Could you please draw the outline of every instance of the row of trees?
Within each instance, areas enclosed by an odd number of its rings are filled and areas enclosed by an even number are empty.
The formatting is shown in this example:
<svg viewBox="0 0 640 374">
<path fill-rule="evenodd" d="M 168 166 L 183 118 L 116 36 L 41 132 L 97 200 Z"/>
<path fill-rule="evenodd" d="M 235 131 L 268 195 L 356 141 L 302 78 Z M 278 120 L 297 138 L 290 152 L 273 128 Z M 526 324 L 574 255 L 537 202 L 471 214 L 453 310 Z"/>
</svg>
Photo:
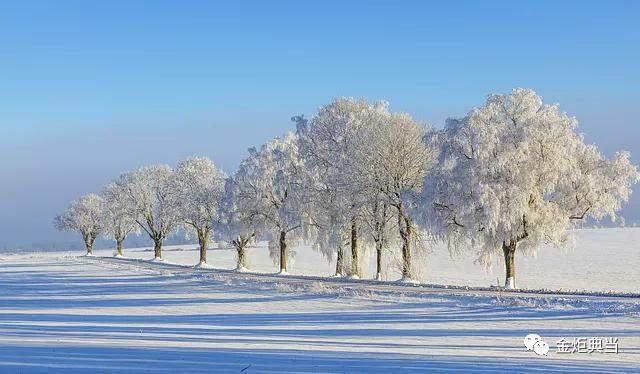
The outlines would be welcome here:
<svg viewBox="0 0 640 374">
<path fill-rule="evenodd" d="M 162 244 L 169 234 L 179 228 L 185 229 L 187 233 L 197 236 L 201 249 L 201 262 L 206 264 L 206 250 L 214 223 L 219 222 L 222 204 L 226 198 L 225 191 L 226 176 L 214 164 L 211 160 L 204 158 L 191 158 L 180 163 L 175 170 L 166 165 L 156 165 L 142 168 L 122 175 L 98 194 L 88 194 L 73 202 L 64 214 L 56 217 L 54 221 L 55 226 L 60 230 L 77 231 L 82 234 L 88 254 L 92 254 L 93 244 L 98 235 L 102 234 L 116 242 L 117 256 L 122 256 L 123 242 L 130 233 L 146 233 L 153 242 L 155 259 L 162 260 Z"/>
<path fill-rule="evenodd" d="M 122 256 L 122 242 L 129 233 L 144 232 L 155 242 L 155 259 L 162 258 L 162 243 L 169 233 L 181 227 L 199 237 L 201 265 L 206 263 L 206 250 L 212 234 L 234 245 L 238 252 L 238 268 L 245 267 L 244 249 L 254 239 L 268 239 L 270 254 L 286 274 L 293 241 L 305 240 L 336 264 L 335 275 L 361 277 L 360 256 L 367 247 L 375 250 L 378 280 L 384 271 L 383 255 L 391 248 L 398 248 L 401 255 L 400 268 L 403 280 L 412 281 L 416 273 L 414 255 L 435 241 L 445 241 L 452 252 L 474 249 L 480 261 L 488 265 L 497 255 L 505 260 L 505 287 L 515 288 L 515 251 L 532 252 L 544 244 L 560 247 L 567 242 L 567 231 L 577 220 L 615 218 L 623 203 L 629 199 L 632 185 L 640 180 L 640 175 L 625 151 L 608 160 L 593 145 L 586 144 L 577 130 L 577 120 L 559 111 L 558 105 L 547 105 L 531 90 L 515 89 L 508 95 L 491 95 L 483 106 L 473 110 L 464 118 L 448 120 L 443 130 L 434 130 L 415 121 L 408 114 L 391 112 L 387 103 L 341 98 L 321 107 L 313 119 L 295 116 L 296 131 L 250 151 L 233 176 L 226 177 L 208 158 L 193 158 L 180 163 L 175 170 L 165 165 L 147 167 L 122 175 L 99 195 L 87 194 L 54 221 L 59 229 L 80 231 L 90 254 L 94 241 L 100 233 L 117 241 L 118 254 Z"/>
</svg>

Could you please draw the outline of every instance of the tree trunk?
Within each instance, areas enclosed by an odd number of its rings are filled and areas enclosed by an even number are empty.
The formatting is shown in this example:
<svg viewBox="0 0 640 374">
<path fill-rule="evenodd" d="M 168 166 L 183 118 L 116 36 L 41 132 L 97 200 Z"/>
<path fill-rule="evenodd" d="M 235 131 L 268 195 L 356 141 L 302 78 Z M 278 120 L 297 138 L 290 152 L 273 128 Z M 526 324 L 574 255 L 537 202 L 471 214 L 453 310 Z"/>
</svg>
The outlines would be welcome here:
<svg viewBox="0 0 640 374">
<path fill-rule="evenodd" d="M 162 259 L 162 239 L 154 239 L 154 258 L 160 260 Z"/>
<path fill-rule="evenodd" d="M 86 250 L 87 251 L 86 254 L 88 256 L 92 256 L 93 254 L 92 250 L 93 244 L 94 243 L 89 242 L 85 242 Z"/>
<path fill-rule="evenodd" d="M 287 273 L 287 253 L 286 236 L 286 232 L 281 230 L 280 235 L 279 243 L 280 247 L 280 273 Z"/>
<path fill-rule="evenodd" d="M 405 217 L 404 219 L 405 223 L 405 234 L 403 238 L 403 278 L 408 279 L 413 279 L 412 267 L 411 258 L 411 223 L 409 219 Z"/>
<path fill-rule="evenodd" d="M 247 268 L 246 263 L 246 261 L 245 244 L 241 244 L 236 248 L 237 250 L 237 256 L 238 254 L 237 263 L 237 270 L 243 270 Z"/>
<path fill-rule="evenodd" d="M 200 248 L 200 264 L 206 264 L 207 262 L 207 251 L 209 235 L 208 231 L 204 230 L 198 230 L 198 236 Z"/>
<path fill-rule="evenodd" d="M 85 243 L 86 252 L 86 256 L 92 256 L 93 254 L 93 250 L 92 250 L 95 239 L 95 236 L 90 233 L 82 233 L 84 243 Z"/>
<path fill-rule="evenodd" d="M 517 246 L 517 241 L 510 241 L 508 242 L 503 242 L 503 250 L 505 262 L 506 277 L 505 278 L 505 288 L 510 289 L 516 289 L 515 274 L 515 253 Z"/>
<path fill-rule="evenodd" d="M 383 241 L 379 239 L 376 243 L 376 279 L 378 280 L 382 280 L 382 259 Z"/>
<path fill-rule="evenodd" d="M 403 211 L 402 204 L 397 207 L 398 211 L 398 224 L 399 232 L 402 242 L 402 280 L 412 280 L 413 276 L 411 266 L 411 223 L 409 218 L 405 216 Z"/>
<path fill-rule="evenodd" d="M 123 255 L 123 243 L 124 239 L 118 239 L 116 240 L 117 250 L 117 256 L 122 257 Z"/>
<path fill-rule="evenodd" d="M 382 217 L 378 219 L 378 222 L 376 222 L 376 257 L 376 265 L 377 269 L 376 274 L 376 280 L 382 280 L 382 255 L 383 249 L 385 245 L 385 229 L 387 222 L 387 206 L 385 202 L 382 208 Z"/>
<path fill-rule="evenodd" d="M 357 227 L 356 218 L 354 217 L 352 218 L 351 233 L 351 253 L 352 257 L 351 266 L 351 278 L 360 278 L 361 276 L 360 268 L 359 264 L 358 241 Z"/>
<path fill-rule="evenodd" d="M 341 277 L 343 276 L 344 262 L 344 256 L 343 249 L 342 245 L 339 245 L 337 249 L 337 257 L 335 275 L 337 277 Z"/>
<path fill-rule="evenodd" d="M 247 269 L 246 258 L 246 253 L 245 249 L 251 239 L 252 236 L 246 238 L 241 235 L 240 234 L 237 238 L 232 241 L 232 243 L 236 249 L 237 253 L 237 261 L 236 270 L 242 271 Z"/>
</svg>

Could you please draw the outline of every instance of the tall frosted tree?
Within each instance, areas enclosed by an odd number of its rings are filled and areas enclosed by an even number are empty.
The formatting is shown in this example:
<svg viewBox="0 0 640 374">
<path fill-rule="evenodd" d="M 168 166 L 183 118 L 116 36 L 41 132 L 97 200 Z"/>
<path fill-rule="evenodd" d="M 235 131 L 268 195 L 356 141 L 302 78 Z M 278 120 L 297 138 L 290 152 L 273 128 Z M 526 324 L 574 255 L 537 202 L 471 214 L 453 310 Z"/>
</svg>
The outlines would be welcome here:
<svg viewBox="0 0 640 374">
<path fill-rule="evenodd" d="M 411 258 L 417 238 L 417 226 L 411 213 L 417 201 L 417 196 L 421 193 L 426 173 L 436 162 L 437 153 L 431 145 L 426 142 L 427 127 L 416 122 L 408 114 L 388 112 L 386 106 L 377 111 L 376 126 L 369 126 L 365 143 L 367 147 L 359 154 L 360 158 L 357 163 L 362 169 L 361 173 L 365 175 L 369 191 L 368 196 L 374 199 L 370 216 L 373 220 L 372 226 L 374 229 L 378 258 L 381 254 L 381 247 L 384 243 L 384 236 L 386 221 L 391 213 L 395 214 L 396 226 L 401 241 L 402 265 L 402 280 L 413 281 L 415 275 Z M 388 211 L 389 206 L 394 212 Z"/>
<path fill-rule="evenodd" d="M 102 191 L 101 195 L 104 201 L 104 227 L 103 234 L 106 238 L 113 239 L 116 243 L 116 256 L 119 257 L 123 256 L 123 242 L 130 233 L 138 233 L 140 228 L 136 221 L 136 214 L 129 202 L 128 188 L 123 183 L 116 182 L 110 184 Z"/>
<path fill-rule="evenodd" d="M 289 256 L 288 241 L 289 236 L 297 233 L 302 226 L 301 202 L 302 190 L 302 174 L 304 170 L 304 166 L 298 154 L 298 143 L 295 135 L 291 133 L 282 138 L 277 138 L 258 149 L 249 149 L 249 157 L 243 160 L 236 174 L 234 195 L 238 211 L 242 212 L 246 220 L 257 232 L 265 234 L 269 237 L 269 246 L 271 257 L 278 261 L 281 273 L 287 273 L 287 261 Z"/>
<path fill-rule="evenodd" d="M 64 213 L 54 218 L 54 225 L 58 230 L 65 231 L 76 231 L 81 234 L 87 252 L 86 255 L 90 257 L 93 253 L 93 246 L 96 239 L 101 232 L 104 226 L 104 200 L 99 195 L 93 194 L 88 194 L 75 201 L 73 201 Z"/>
<path fill-rule="evenodd" d="M 505 259 L 505 288 L 516 288 L 515 252 L 534 252 L 543 244 L 559 247 L 566 242 L 568 229 L 572 227 L 572 222 L 588 218 L 601 219 L 607 216 L 615 220 L 618 211 L 631 194 L 631 185 L 639 181 L 639 175 L 627 152 L 618 153 L 611 159 L 606 159 L 594 145 L 585 144 L 583 138 L 577 131 L 577 120 L 560 111 L 559 106 L 544 104 L 541 98 L 529 89 L 514 89 L 510 94 L 490 96 L 483 106 L 472 111 L 464 118 L 448 121 L 443 132 L 437 135 L 440 145 L 439 168 L 428 178 L 426 199 L 440 220 L 453 248 L 470 244 L 479 251 L 480 259 L 486 263 L 498 254 Z"/>
<path fill-rule="evenodd" d="M 186 228 L 197 235 L 200 249 L 200 267 L 207 264 L 207 249 L 214 224 L 219 218 L 220 207 L 224 196 L 225 176 L 223 172 L 217 168 L 213 162 L 206 158 L 199 157 L 188 159 L 179 163 L 174 173 L 174 178 L 175 197 L 178 213 Z"/>
<path fill-rule="evenodd" d="M 141 168 L 122 176 L 119 182 L 125 186 L 128 192 L 131 208 L 135 215 L 136 221 L 140 227 L 151 239 L 154 243 L 154 254 L 155 260 L 162 260 L 162 245 L 168 234 L 175 230 L 181 222 L 177 200 L 177 196 L 174 181 L 174 173 L 172 168 L 166 165 L 154 165 Z"/>
<path fill-rule="evenodd" d="M 359 241 L 362 219 L 362 208 L 366 200 L 366 185 L 360 171 L 358 154 L 366 149 L 368 145 L 364 141 L 364 133 L 367 128 L 374 125 L 377 112 L 382 104 L 370 104 L 365 101 L 348 98 L 338 98 L 320 108 L 317 114 L 307 123 L 299 121 L 297 128 L 300 141 L 300 152 L 312 179 L 306 185 L 307 201 L 311 207 L 309 211 L 312 228 L 316 235 L 315 246 L 331 258 L 333 253 L 337 253 L 336 275 L 342 276 L 343 250 L 346 242 L 350 244 L 351 256 L 351 277 L 361 277 Z"/>
<path fill-rule="evenodd" d="M 319 251 L 329 260 L 336 259 L 335 276 L 343 277 L 345 269 L 345 247 L 349 245 L 349 234 L 351 205 L 348 200 L 346 190 L 342 181 L 343 177 L 339 161 L 339 157 L 346 157 L 346 140 L 338 133 L 344 131 L 345 127 L 339 128 L 331 119 L 323 119 L 320 114 L 310 123 L 300 117 L 292 118 L 296 122 L 300 153 L 307 171 L 305 175 L 304 204 L 309 217 L 305 231 L 313 244 L 313 248 Z M 325 115 L 329 114 L 320 110 Z"/>
</svg>

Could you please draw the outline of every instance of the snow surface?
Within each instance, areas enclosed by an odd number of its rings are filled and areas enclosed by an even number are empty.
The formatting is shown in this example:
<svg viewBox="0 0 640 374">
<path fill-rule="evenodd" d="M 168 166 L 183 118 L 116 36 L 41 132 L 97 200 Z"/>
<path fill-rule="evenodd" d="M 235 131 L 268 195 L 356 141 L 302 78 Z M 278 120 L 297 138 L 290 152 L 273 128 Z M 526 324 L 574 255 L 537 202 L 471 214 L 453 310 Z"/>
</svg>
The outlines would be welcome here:
<svg viewBox="0 0 640 374">
<path fill-rule="evenodd" d="M 332 266 L 313 253 L 300 248 L 287 276 L 275 275 L 276 269 L 265 248 L 251 248 L 249 266 L 271 274 L 241 273 L 229 270 L 193 269 L 198 260 L 198 250 L 173 247 L 164 252 L 165 263 L 152 263 L 153 250 L 124 250 L 128 259 L 112 258 L 113 250 L 95 251 L 95 257 L 83 257 L 80 253 L 0 254 L 0 373 L 155 372 L 208 372 L 263 373 L 306 372 L 376 373 L 437 371 L 472 372 L 520 372 L 524 371 L 602 373 L 640 372 L 640 297 L 562 295 L 421 287 L 408 284 L 303 276 L 298 274 L 327 276 Z M 519 286 L 535 288 L 554 287 L 628 291 L 629 286 L 637 285 L 637 229 L 616 230 L 582 230 L 578 236 L 579 254 L 566 253 L 547 258 L 544 250 L 536 260 L 547 264 L 538 283 L 526 270 L 527 258 L 516 263 Z M 562 337 L 618 337 L 620 354 L 557 354 L 554 343 Z M 468 283 L 483 286 L 482 269 L 456 275 L 457 267 L 439 258 L 447 266 L 428 265 L 434 274 L 425 273 L 431 282 L 444 283 L 467 276 Z M 547 357 L 541 357 L 526 349 L 522 340 L 530 333 L 538 334 L 552 347 Z M 235 266 L 231 250 L 215 249 L 209 252 L 209 265 L 231 268 Z M 629 257 L 621 260 L 604 259 L 604 249 L 628 250 Z M 581 277 L 600 278 L 609 273 L 618 275 L 591 288 Z M 576 269 L 556 260 L 559 255 L 577 262 Z M 590 260 L 579 257 L 591 257 L 591 272 L 575 277 Z"/>
<path fill-rule="evenodd" d="M 194 266 L 194 268 L 201 269 L 215 269 L 215 266 L 209 264 L 205 262 L 199 262 L 198 264 Z"/>
<path fill-rule="evenodd" d="M 612 229 L 588 229 L 574 230 L 575 244 L 569 249 L 542 248 L 535 257 L 528 257 L 516 251 L 516 285 L 520 288 L 529 289 L 610 291 L 640 293 L 640 228 L 616 228 Z M 504 264 L 497 263 L 488 271 L 482 266 L 476 263 L 474 253 L 452 258 L 443 245 L 436 245 L 431 252 L 413 259 L 421 260 L 418 278 L 422 283 L 432 284 L 487 287 L 492 286 L 505 286 Z M 335 272 L 335 259 L 330 263 L 318 252 L 308 247 L 298 247 L 294 258 L 288 261 L 288 272 L 295 275 L 332 276 Z M 269 251 L 265 244 L 247 249 L 248 270 L 253 272 L 276 273 L 280 268 L 269 256 Z M 165 246 L 162 254 L 164 262 L 193 266 L 199 263 L 199 253 L 195 245 Z M 222 247 L 208 249 L 207 265 L 211 267 L 230 270 L 236 268 L 235 249 Z M 362 256 L 363 279 L 372 279 L 376 278 L 376 265 L 373 251 Z M 153 247 L 123 250 L 125 257 L 149 260 L 153 258 Z M 383 280 L 399 280 L 402 276 L 398 270 L 381 274 Z M 113 249 L 105 250 L 94 250 L 95 256 L 111 256 Z M 64 252 L 74 256 L 83 252 Z M 390 260 L 385 257 L 383 264 Z"/>
</svg>

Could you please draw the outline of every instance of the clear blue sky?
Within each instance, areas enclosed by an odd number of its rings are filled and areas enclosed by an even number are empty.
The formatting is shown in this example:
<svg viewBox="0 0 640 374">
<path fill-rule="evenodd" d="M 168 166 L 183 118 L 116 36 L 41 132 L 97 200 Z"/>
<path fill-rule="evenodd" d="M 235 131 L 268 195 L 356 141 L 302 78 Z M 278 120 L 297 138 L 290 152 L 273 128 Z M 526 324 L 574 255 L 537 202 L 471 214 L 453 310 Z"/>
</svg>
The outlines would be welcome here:
<svg viewBox="0 0 640 374">
<path fill-rule="evenodd" d="M 483 101 L 487 94 L 522 87 L 533 88 L 549 102 L 559 102 L 564 110 L 577 117 L 588 141 L 597 143 L 608 156 L 618 149 L 630 150 L 636 163 L 640 162 L 640 1 L 533 1 L 527 2 L 427 1 L 269 1 L 216 3 L 212 1 L 4 1 L 0 6 L 0 247 L 29 246 L 33 244 L 64 243 L 72 237 L 54 232 L 50 219 L 78 195 L 96 190 L 121 172 L 149 163 L 171 163 L 192 155 L 206 155 L 231 172 L 249 148 L 291 128 L 290 116 L 301 113 L 311 116 L 317 107 L 338 95 L 390 100 L 393 109 L 410 112 L 417 118 L 440 127 L 447 116 L 460 116 Z M 630 221 L 640 221 L 640 196 L 636 196 L 624 212 Z"/>
</svg>

